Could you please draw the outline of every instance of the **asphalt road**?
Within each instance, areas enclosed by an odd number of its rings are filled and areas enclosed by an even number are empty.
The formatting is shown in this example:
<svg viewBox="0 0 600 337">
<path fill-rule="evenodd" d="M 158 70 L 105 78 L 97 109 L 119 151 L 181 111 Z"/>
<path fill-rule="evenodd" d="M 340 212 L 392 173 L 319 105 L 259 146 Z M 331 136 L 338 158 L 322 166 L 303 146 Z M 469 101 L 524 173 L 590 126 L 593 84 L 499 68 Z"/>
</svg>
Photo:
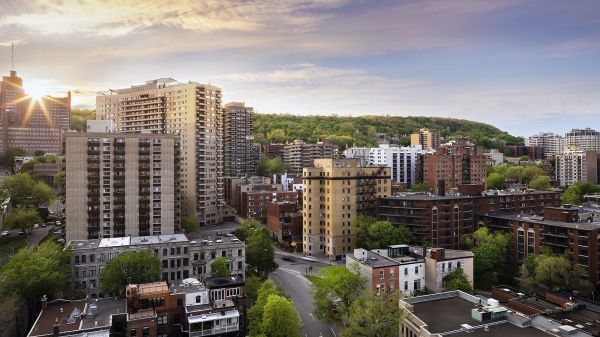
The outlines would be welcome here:
<svg viewBox="0 0 600 337">
<path fill-rule="evenodd" d="M 287 294 L 294 303 L 300 315 L 302 326 L 301 332 L 303 337 L 338 337 L 339 331 L 335 326 L 322 322 L 313 316 L 313 299 L 310 290 L 310 282 L 303 275 L 309 266 L 313 266 L 313 274 L 326 265 L 320 262 L 313 262 L 305 261 L 299 258 L 286 256 L 276 253 L 275 260 L 279 264 L 279 268 L 274 272 L 270 274 L 269 278 Z"/>
<path fill-rule="evenodd" d="M 24 236 L 29 246 L 35 246 L 43 239 L 54 231 L 55 226 L 48 226 L 44 228 L 32 229 L 31 233 Z M 17 237 L 19 230 L 17 229 L 8 230 L 9 234 L 7 237 Z M 0 230 L 1 232 L 5 230 Z"/>
</svg>

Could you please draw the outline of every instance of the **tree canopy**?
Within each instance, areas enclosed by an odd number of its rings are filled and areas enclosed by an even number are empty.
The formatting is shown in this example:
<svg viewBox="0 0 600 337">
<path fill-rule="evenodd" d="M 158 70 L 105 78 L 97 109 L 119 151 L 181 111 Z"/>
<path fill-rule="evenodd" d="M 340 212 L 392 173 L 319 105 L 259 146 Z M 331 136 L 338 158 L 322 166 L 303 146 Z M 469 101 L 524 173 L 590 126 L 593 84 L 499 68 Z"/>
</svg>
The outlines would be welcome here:
<svg viewBox="0 0 600 337">
<path fill-rule="evenodd" d="M 14 167 L 14 158 L 18 156 L 22 156 L 26 155 L 26 153 L 23 149 L 19 148 L 10 148 L 5 151 L 4 150 L 4 154 L 0 156 L 0 165 L 2 168 L 9 169 L 13 169 Z"/>
<path fill-rule="evenodd" d="M 562 204 L 572 204 L 579 205 L 583 203 L 583 196 L 587 194 L 596 193 L 600 192 L 600 186 L 588 181 L 584 181 L 580 182 L 577 182 L 568 187 L 565 191 L 562 197 Z"/>
<path fill-rule="evenodd" d="M 31 207 L 17 207 L 8 214 L 4 220 L 3 225 L 4 228 L 16 228 L 21 229 L 25 231 L 31 231 L 33 225 L 42 221 L 37 211 Z"/>
<path fill-rule="evenodd" d="M 474 281 L 476 288 L 489 290 L 492 286 L 501 283 L 511 283 L 514 273 L 510 259 L 510 252 L 511 234 L 500 232 L 491 233 L 487 228 L 483 227 L 473 233 L 464 236 L 465 245 L 470 248 L 474 255 Z"/>
<path fill-rule="evenodd" d="M 262 334 L 263 330 L 262 326 L 264 309 L 267 303 L 268 299 L 270 295 L 278 294 L 277 289 L 272 281 L 268 280 L 261 284 L 258 290 L 255 304 L 248 309 L 248 320 L 249 324 L 248 328 L 248 332 L 251 337 L 258 336 Z"/>
<path fill-rule="evenodd" d="M 290 170 L 290 166 L 284 163 L 280 157 L 277 157 L 269 159 L 263 156 L 257 165 L 256 169 L 258 175 L 266 176 L 270 176 L 274 174 L 280 174 Z"/>
<path fill-rule="evenodd" d="M 234 235 L 241 241 L 246 242 L 249 237 L 257 230 L 261 227 L 261 223 L 254 219 L 245 219 L 238 228 L 234 231 Z"/>
<path fill-rule="evenodd" d="M 406 145 L 410 143 L 409 135 L 425 127 L 440 133 L 442 137 L 451 138 L 466 136 L 476 144 L 489 148 L 505 149 L 505 145 L 522 145 L 524 142 L 523 138 L 512 136 L 490 125 L 466 120 L 434 117 L 368 116 L 353 117 L 331 116 L 301 116 L 285 114 L 255 114 L 254 119 L 255 140 L 265 142 L 275 141 L 282 142 L 300 139 L 312 143 L 324 138 L 330 138 L 340 149 L 353 144 L 357 146 L 378 146 L 374 137 L 376 133 L 384 133 L 388 139 L 397 135 L 401 144 Z"/>
<path fill-rule="evenodd" d="M 421 182 L 423 183 L 417 183 L 411 186 L 410 191 L 413 192 L 427 192 L 431 190 L 431 187 L 425 182 Z"/>
<path fill-rule="evenodd" d="M 358 216 L 353 223 L 353 231 L 357 236 L 357 247 L 361 247 L 369 250 L 373 249 L 384 248 L 390 245 L 397 244 L 410 244 L 413 240 L 412 234 L 406 226 L 396 227 L 387 221 L 377 221 L 375 218 L 367 216 Z"/>
<path fill-rule="evenodd" d="M 0 279 L 4 279 L 2 286 L 3 293 L 17 294 L 31 302 L 38 301 L 44 294 L 51 298 L 67 289 L 70 281 L 70 250 L 65 250 L 60 246 L 51 242 L 44 242 L 37 246 L 22 249 L 12 256 L 3 267 L 0 273 Z"/>
<path fill-rule="evenodd" d="M 88 130 L 86 130 L 86 121 L 95 119 L 96 115 L 95 110 L 77 109 L 72 109 L 70 114 L 71 124 L 71 128 L 80 132 L 84 132 Z"/>
<path fill-rule="evenodd" d="M 262 327 L 263 332 L 266 337 L 301 337 L 300 331 L 301 325 L 298 312 L 291 301 L 280 295 L 275 294 L 271 294 L 268 298 L 263 310 Z"/>
<path fill-rule="evenodd" d="M 398 328 L 401 317 L 405 314 L 404 310 L 400 309 L 398 303 L 399 292 L 383 292 L 377 295 L 368 289 L 356 300 L 351 305 L 349 309 L 348 320 L 346 327 L 341 333 L 341 337 L 353 337 L 357 336 L 370 337 L 378 337 L 397 336 Z"/>
<path fill-rule="evenodd" d="M 195 216 L 193 215 L 186 215 L 181 217 L 181 226 L 183 231 L 187 234 L 193 234 L 197 232 L 199 228 L 197 220 Z"/>
<path fill-rule="evenodd" d="M 56 199 L 57 196 L 55 191 L 43 182 L 35 182 L 31 176 L 27 173 L 17 173 L 17 174 L 5 177 L 0 187 L 10 198 L 10 202 L 13 207 L 24 206 L 29 206 L 38 207 L 47 204 Z"/>
<path fill-rule="evenodd" d="M 324 319 L 331 322 L 335 321 L 340 322 L 347 317 L 351 305 L 361 294 L 365 288 L 367 280 L 360 275 L 357 270 L 357 266 L 348 269 L 342 266 L 331 266 L 320 269 L 313 279 L 312 288 L 314 303 L 314 315 L 320 319 Z"/>
<path fill-rule="evenodd" d="M 229 268 L 230 261 L 227 258 L 223 257 L 219 257 L 211 262 L 211 276 L 214 277 L 222 277 L 226 276 L 231 275 L 231 272 Z"/>
<path fill-rule="evenodd" d="M 277 264 L 274 260 L 274 250 L 269 232 L 265 228 L 260 228 L 249 237 L 246 249 L 246 263 L 248 272 L 249 272 L 262 278 L 266 278 L 269 274 L 278 268 Z"/>
<path fill-rule="evenodd" d="M 474 293 L 473 289 L 467 277 L 462 268 L 457 268 L 444 277 L 443 282 L 443 287 L 445 291 L 461 290 L 461 291 L 472 294 Z"/>
<path fill-rule="evenodd" d="M 589 281 L 585 280 L 586 273 L 582 266 L 571 264 L 566 255 L 555 255 L 549 250 L 544 250 L 540 255 L 528 255 L 521 267 L 521 277 L 524 286 L 528 291 L 549 290 L 575 290 L 587 295 L 591 293 L 593 286 Z"/>
<path fill-rule="evenodd" d="M 542 190 L 546 190 L 550 188 L 550 178 L 543 168 L 537 165 L 519 166 L 512 166 L 508 167 L 504 164 L 488 168 L 488 175 L 487 182 L 488 188 L 497 189 L 502 189 L 507 187 L 507 182 L 512 182 L 522 184 L 534 189 Z"/>
<path fill-rule="evenodd" d="M 162 266 L 159 258 L 151 252 L 147 251 L 139 251 L 137 252 L 129 252 L 121 254 L 115 258 L 107 262 L 103 273 L 101 277 L 102 283 L 101 288 L 103 293 L 107 294 L 111 293 L 115 294 L 119 294 L 123 292 L 127 284 L 144 283 L 159 281 L 161 276 Z"/>
</svg>

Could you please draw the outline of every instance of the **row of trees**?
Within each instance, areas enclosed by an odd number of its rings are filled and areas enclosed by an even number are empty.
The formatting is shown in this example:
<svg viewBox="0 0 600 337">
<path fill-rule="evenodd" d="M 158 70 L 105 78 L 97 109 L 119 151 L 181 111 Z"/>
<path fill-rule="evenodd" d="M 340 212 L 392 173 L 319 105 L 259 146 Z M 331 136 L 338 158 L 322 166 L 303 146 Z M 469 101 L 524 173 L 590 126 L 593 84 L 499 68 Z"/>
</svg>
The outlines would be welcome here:
<svg viewBox="0 0 600 337">
<path fill-rule="evenodd" d="M 572 204 L 579 205 L 583 203 L 583 199 L 584 195 L 589 194 L 596 193 L 600 192 L 600 186 L 588 181 L 581 182 L 577 182 L 568 187 L 563 194 L 562 199 L 562 204 Z"/>
<path fill-rule="evenodd" d="M 257 297 L 248 311 L 248 333 L 250 337 L 301 337 L 300 333 L 301 323 L 299 319 L 299 315 L 292 302 L 283 295 L 279 289 L 277 289 L 272 281 L 268 280 L 261 283 L 260 287 L 257 292 Z"/>
<path fill-rule="evenodd" d="M 505 165 L 497 165 L 499 166 L 490 167 L 488 170 L 487 184 L 488 188 L 497 189 L 503 189 L 507 187 L 507 183 L 509 180 L 521 184 L 526 185 L 532 189 L 541 190 L 546 190 L 551 189 L 550 178 L 547 174 L 541 167 L 536 165 L 520 166 L 513 166 L 509 167 Z"/>
</svg>

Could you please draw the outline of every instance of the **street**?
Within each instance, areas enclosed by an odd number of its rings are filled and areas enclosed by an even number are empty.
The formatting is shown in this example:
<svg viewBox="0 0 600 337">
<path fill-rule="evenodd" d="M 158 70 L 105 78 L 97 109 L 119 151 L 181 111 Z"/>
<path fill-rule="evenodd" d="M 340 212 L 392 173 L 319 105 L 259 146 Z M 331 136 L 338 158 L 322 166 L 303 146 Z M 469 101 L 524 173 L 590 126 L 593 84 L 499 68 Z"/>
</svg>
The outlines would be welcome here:
<svg viewBox="0 0 600 337">
<path fill-rule="evenodd" d="M 53 232 L 55 227 L 53 224 L 52 226 L 48 226 L 44 228 L 32 229 L 30 234 L 22 237 L 26 240 L 28 246 L 33 246 L 37 245 L 40 241 Z M 6 238 L 13 237 L 17 237 L 18 235 L 19 229 L 11 229 L 6 231 L 10 232 Z"/>
<path fill-rule="evenodd" d="M 278 286 L 282 288 L 285 293 L 294 303 L 300 315 L 302 326 L 301 332 L 303 337 L 338 337 L 339 331 L 335 326 L 322 322 L 313 316 L 313 298 L 310 289 L 310 282 L 302 275 L 310 265 L 313 267 L 312 274 L 317 273 L 320 268 L 327 265 L 321 262 L 313 262 L 305 261 L 297 257 L 291 257 L 276 251 L 275 260 L 279 265 L 279 268 L 274 272 L 270 274 L 269 278 Z"/>
</svg>

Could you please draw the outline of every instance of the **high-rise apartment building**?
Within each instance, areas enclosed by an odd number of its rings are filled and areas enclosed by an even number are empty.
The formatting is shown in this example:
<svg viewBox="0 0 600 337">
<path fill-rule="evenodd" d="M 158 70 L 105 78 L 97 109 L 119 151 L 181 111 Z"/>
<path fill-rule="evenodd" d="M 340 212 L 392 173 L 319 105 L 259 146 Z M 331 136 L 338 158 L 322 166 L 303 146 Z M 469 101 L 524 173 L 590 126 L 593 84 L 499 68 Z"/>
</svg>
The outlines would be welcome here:
<svg viewBox="0 0 600 337">
<path fill-rule="evenodd" d="M 568 186 L 580 181 L 587 181 L 595 183 L 598 183 L 599 179 L 598 162 L 598 152 L 582 150 L 576 146 L 568 147 L 563 154 L 556 156 L 556 179 L 560 186 Z"/>
<path fill-rule="evenodd" d="M 485 183 L 487 176 L 487 156 L 483 154 L 482 149 L 475 146 L 466 140 L 462 139 L 453 143 L 438 148 L 436 154 L 428 154 L 423 157 L 424 161 L 423 167 L 424 175 L 424 180 L 434 191 L 438 191 L 440 181 L 444 181 L 444 188 L 448 190 L 453 188 L 457 188 L 459 184 L 481 184 Z"/>
<path fill-rule="evenodd" d="M 172 234 L 179 230 L 180 208 L 179 195 L 180 167 L 180 142 L 178 136 L 159 134 L 95 133 L 69 133 L 66 138 L 66 214 L 68 221 L 66 241 L 131 236 L 142 236 Z"/>
<path fill-rule="evenodd" d="M 594 130 L 589 128 L 584 129 L 572 129 L 570 132 L 566 133 L 565 140 L 565 148 L 575 146 L 579 147 L 579 150 L 588 151 L 600 151 L 600 132 Z"/>
<path fill-rule="evenodd" d="M 525 140 L 525 146 L 541 146 L 543 149 L 543 154 L 545 158 L 547 158 L 564 153 L 564 137 L 560 135 L 552 133 L 541 132 L 532 136 Z"/>
<path fill-rule="evenodd" d="M 376 148 L 350 148 L 344 151 L 346 158 L 357 158 L 361 159 L 361 163 L 367 166 L 386 166 L 392 169 L 391 177 L 393 182 L 409 186 L 419 182 L 418 162 L 424 154 L 434 154 L 435 150 L 425 150 L 419 145 L 408 147 L 390 146 L 385 143 Z"/>
<path fill-rule="evenodd" d="M 411 146 L 417 145 L 421 145 L 423 149 L 436 149 L 440 146 L 440 141 L 439 134 L 430 130 L 426 128 L 421 128 L 417 133 L 411 134 Z"/>
<path fill-rule="evenodd" d="M 192 82 L 180 83 L 172 79 L 151 80 L 142 85 L 135 85 L 128 88 L 108 91 L 99 93 L 96 99 L 97 119 L 114 119 L 117 132 L 137 133 L 141 132 L 164 133 L 179 135 L 181 142 L 181 172 L 182 210 L 184 214 L 195 215 L 200 225 L 221 223 L 222 219 L 222 197 L 223 199 L 221 126 L 222 120 L 221 89 L 215 86 Z"/>
<path fill-rule="evenodd" d="M 28 96 L 23 89 L 23 80 L 17 76 L 16 71 L 11 71 L 9 76 L 3 76 L 0 85 L 0 128 L 2 132 L 0 139 L 0 154 L 10 148 L 21 148 L 31 155 L 36 151 L 43 151 L 47 153 L 62 153 L 62 146 L 65 133 L 70 129 L 71 92 L 65 97 L 57 97 L 45 96 L 38 99 Z"/>
<path fill-rule="evenodd" d="M 335 158 L 337 155 L 337 146 L 327 139 L 313 144 L 304 142 L 303 140 L 295 140 L 292 142 L 285 145 L 283 152 L 283 161 L 290 166 L 291 172 L 297 175 L 301 175 L 303 168 L 312 166 L 315 159 L 328 158 Z"/>
<path fill-rule="evenodd" d="M 222 122 L 223 146 L 223 174 L 227 177 L 240 177 L 255 174 L 258 157 L 253 142 L 253 108 L 245 106 L 244 102 L 232 102 L 226 104 L 223 110 Z"/>
<path fill-rule="evenodd" d="M 360 214 L 375 215 L 377 198 L 391 195 L 391 169 L 387 167 L 362 167 L 359 159 L 315 159 L 313 167 L 303 168 L 303 251 L 308 255 L 325 255 L 332 259 L 340 259 L 355 248 L 356 234 L 352 232 L 352 223 Z"/>
</svg>

